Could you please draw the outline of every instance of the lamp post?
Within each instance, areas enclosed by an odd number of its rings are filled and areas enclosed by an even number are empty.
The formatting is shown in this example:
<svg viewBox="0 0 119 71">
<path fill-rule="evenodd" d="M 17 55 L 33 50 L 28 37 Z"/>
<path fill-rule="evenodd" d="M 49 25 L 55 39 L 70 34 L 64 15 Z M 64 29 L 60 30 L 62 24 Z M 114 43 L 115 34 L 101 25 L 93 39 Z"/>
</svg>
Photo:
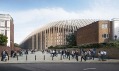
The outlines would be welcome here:
<svg viewBox="0 0 119 71">
<path fill-rule="evenodd" d="M 12 52 L 11 54 L 12 48 L 12 41 L 10 39 L 10 55 L 12 58 Z"/>
<path fill-rule="evenodd" d="M 13 48 L 12 43 L 14 42 L 10 41 L 10 45 L 11 51 Z"/>
<path fill-rule="evenodd" d="M 115 40 L 117 40 L 117 35 L 113 36 L 115 37 Z"/>
</svg>

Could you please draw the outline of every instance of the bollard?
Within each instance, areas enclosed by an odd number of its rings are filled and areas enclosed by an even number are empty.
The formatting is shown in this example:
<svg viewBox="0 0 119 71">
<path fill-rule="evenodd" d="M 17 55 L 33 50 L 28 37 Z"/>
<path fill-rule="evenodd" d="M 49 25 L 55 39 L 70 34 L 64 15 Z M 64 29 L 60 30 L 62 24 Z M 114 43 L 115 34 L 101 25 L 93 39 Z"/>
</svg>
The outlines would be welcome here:
<svg viewBox="0 0 119 71">
<path fill-rule="evenodd" d="M 18 54 L 17 56 L 17 62 L 18 60 Z"/>
<path fill-rule="evenodd" d="M 27 54 L 26 56 L 26 61 L 27 59 Z"/>
<path fill-rule="evenodd" d="M 36 59 L 36 54 L 35 56 L 35 61 Z"/>
<path fill-rule="evenodd" d="M 62 60 L 62 56 L 61 54 L 60 60 Z"/>
<path fill-rule="evenodd" d="M 76 55 L 76 59 L 78 62 L 78 55 Z M 82 57 L 81 60 L 82 62 Z"/>
<path fill-rule="evenodd" d="M 69 56 L 69 61 L 70 59 L 70 54 Z"/>
<path fill-rule="evenodd" d="M 53 61 L 53 57 L 52 55 L 52 59 Z"/>
<path fill-rule="evenodd" d="M 9 54 L 8 56 L 8 62 L 9 60 Z"/>
<path fill-rule="evenodd" d="M 44 61 L 45 59 L 45 54 L 44 56 Z"/>
</svg>

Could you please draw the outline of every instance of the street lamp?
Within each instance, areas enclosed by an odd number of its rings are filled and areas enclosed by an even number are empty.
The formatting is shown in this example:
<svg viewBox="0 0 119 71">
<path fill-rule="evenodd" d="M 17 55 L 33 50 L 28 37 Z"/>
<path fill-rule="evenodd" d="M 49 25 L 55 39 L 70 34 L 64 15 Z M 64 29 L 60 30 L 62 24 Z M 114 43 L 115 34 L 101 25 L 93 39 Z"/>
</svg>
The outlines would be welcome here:
<svg viewBox="0 0 119 71">
<path fill-rule="evenodd" d="M 117 35 L 114 36 L 115 40 L 117 39 Z"/>
<path fill-rule="evenodd" d="M 10 41 L 10 47 L 12 51 L 12 41 Z"/>
</svg>

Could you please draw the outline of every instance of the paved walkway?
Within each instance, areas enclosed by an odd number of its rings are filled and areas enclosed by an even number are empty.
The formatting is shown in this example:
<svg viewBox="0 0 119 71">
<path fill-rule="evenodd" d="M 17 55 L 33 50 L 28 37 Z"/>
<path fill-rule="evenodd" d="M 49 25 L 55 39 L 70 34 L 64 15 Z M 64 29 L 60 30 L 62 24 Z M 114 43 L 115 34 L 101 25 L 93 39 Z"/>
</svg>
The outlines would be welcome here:
<svg viewBox="0 0 119 71">
<path fill-rule="evenodd" d="M 73 60 L 72 57 L 70 57 L 70 60 L 66 58 L 64 59 L 63 58 L 61 59 L 61 55 L 59 54 L 57 57 L 53 57 L 53 60 L 51 56 L 49 53 L 44 53 L 43 55 L 42 52 L 38 51 L 33 54 L 32 54 L 29 52 L 29 54 L 27 55 L 27 59 L 25 54 L 23 56 L 18 56 L 18 58 L 16 57 L 16 58 L 11 58 L 11 56 L 8 61 L 5 62 L 4 61 L 0 61 L 0 63 L 81 62 L 80 58 L 81 59 L 81 57 L 79 56 L 79 61 L 76 61 L 75 57 Z M 105 62 L 105 63 L 108 63 L 108 62 L 119 62 L 119 59 L 108 59 L 106 61 L 98 61 L 98 58 L 95 58 L 94 60 L 81 61 L 85 63 L 85 62 L 89 62 L 90 63 L 90 62 L 97 62 L 97 63 L 101 63 L 102 62 L 104 63 Z M 36 55 L 36 58 L 35 58 Z M 35 60 L 36 59 L 36 60 Z"/>
</svg>

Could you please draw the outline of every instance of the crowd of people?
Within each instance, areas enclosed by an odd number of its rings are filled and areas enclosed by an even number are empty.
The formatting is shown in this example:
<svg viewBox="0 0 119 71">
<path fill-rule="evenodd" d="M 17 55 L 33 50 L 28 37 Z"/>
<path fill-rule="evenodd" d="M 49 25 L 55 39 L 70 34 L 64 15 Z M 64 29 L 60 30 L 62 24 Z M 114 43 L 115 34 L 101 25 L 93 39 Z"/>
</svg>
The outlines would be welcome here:
<svg viewBox="0 0 119 71">
<path fill-rule="evenodd" d="M 96 56 L 96 52 L 96 51 L 92 49 L 86 50 L 68 50 L 64 49 L 62 50 L 58 50 L 54 49 L 56 50 L 43 50 L 40 52 L 45 53 L 46 52 L 51 54 L 51 57 L 56 57 L 60 54 L 62 59 L 71 59 L 69 58 L 76 59 L 78 61 L 79 61 L 79 55 L 81 59 L 80 58 L 81 62 L 82 60 L 86 61 L 87 60 L 92 60 L 90 59 L 94 60 L 94 58 L 98 57 L 99 58 L 99 61 L 103 61 L 106 60 L 107 56 L 107 52 L 105 50 L 103 51 L 99 51 L 97 54 L 99 56 Z M 29 51 L 31 51 L 31 54 L 35 53 L 37 50 L 32 50 L 34 49 L 31 50 L 25 49 L 27 50 L 19 50 L 17 51 L 11 50 L 11 52 L 10 56 L 13 58 L 17 57 L 18 55 L 21 56 L 24 54 L 26 54 L 27 55 Z M 8 52 L 5 50 L 4 49 L 1 53 L 1 61 L 7 61 L 9 56 Z"/>
<path fill-rule="evenodd" d="M 4 49 L 1 53 L 1 61 L 7 61 L 8 57 L 8 52 L 5 50 Z"/>
<path fill-rule="evenodd" d="M 82 59 L 86 61 L 87 60 L 93 59 L 94 60 L 96 53 L 97 52 L 92 49 L 90 49 L 86 51 L 84 50 L 81 51 L 81 62 L 82 60 Z"/>
<path fill-rule="evenodd" d="M 104 61 L 108 58 L 107 53 L 105 50 L 103 51 L 99 51 L 98 54 L 99 61 Z"/>
<path fill-rule="evenodd" d="M 79 59 L 78 58 L 79 56 L 81 56 L 81 59 L 80 60 L 82 61 L 83 59 L 85 62 L 86 60 L 91 60 L 91 59 L 94 60 L 97 57 L 99 58 L 99 61 L 101 61 L 101 60 L 104 61 L 107 58 L 107 52 L 106 51 L 99 51 L 98 54 L 96 55 L 96 51 L 92 49 L 89 49 L 89 50 L 80 50 L 80 51 L 79 50 L 47 50 L 48 53 L 50 53 L 52 57 L 56 56 L 57 58 L 58 54 L 61 54 L 61 56 L 62 58 L 65 59 L 65 58 L 70 58 L 70 55 L 73 60 L 75 58 L 78 61 Z M 43 52 L 45 51 L 43 50 Z M 97 56 L 98 55 L 98 56 Z"/>
<path fill-rule="evenodd" d="M 28 54 L 28 50 L 16 50 L 18 51 L 14 50 L 11 50 L 10 54 L 9 55 L 7 50 L 3 50 L 1 53 L 1 61 L 7 61 L 9 57 L 14 58 L 16 58 L 18 56 L 22 56 L 24 54 Z"/>
</svg>

